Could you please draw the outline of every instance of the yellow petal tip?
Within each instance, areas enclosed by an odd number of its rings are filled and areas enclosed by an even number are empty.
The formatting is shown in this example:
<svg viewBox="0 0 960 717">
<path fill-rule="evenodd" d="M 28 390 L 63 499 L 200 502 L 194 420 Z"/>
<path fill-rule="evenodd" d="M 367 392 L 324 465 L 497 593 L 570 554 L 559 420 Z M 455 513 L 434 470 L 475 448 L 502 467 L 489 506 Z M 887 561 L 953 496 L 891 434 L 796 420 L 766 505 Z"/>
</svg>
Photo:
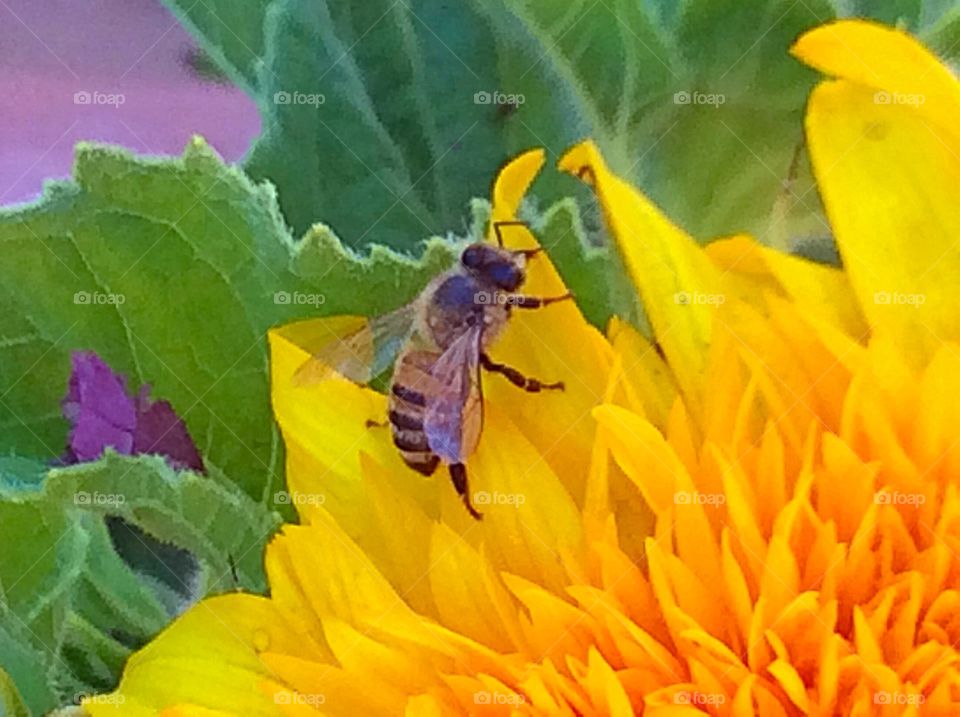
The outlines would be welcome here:
<svg viewBox="0 0 960 717">
<path fill-rule="evenodd" d="M 495 181 L 492 192 L 494 211 L 494 220 L 502 221 L 514 218 L 520 203 L 545 162 L 545 151 L 541 148 L 536 148 L 524 152 L 507 162 L 499 173 Z"/>
<path fill-rule="evenodd" d="M 595 184 L 595 168 L 606 166 L 599 151 L 592 140 L 586 140 L 570 148 L 558 162 L 558 168 L 580 179 L 591 187 Z"/>
<path fill-rule="evenodd" d="M 913 36 L 901 30 L 872 22 L 860 20 L 842 20 L 817 27 L 801 35 L 791 48 L 791 54 L 802 62 L 825 74 L 891 93 L 916 94 L 924 97 L 927 105 L 943 100 L 957 101 L 960 96 L 955 77 L 934 53 Z"/>
<path fill-rule="evenodd" d="M 858 41 L 865 37 L 873 37 L 882 42 L 887 35 L 898 34 L 897 30 L 865 20 L 849 19 L 826 23 L 815 27 L 801 34 L 790 48 L 790 54 L 811 67 L 818 67 L 835 57 L 838 51 L 845 51 L 854 60 L 853 50 L 844 43 L 856 37 Z"/>
</svg>

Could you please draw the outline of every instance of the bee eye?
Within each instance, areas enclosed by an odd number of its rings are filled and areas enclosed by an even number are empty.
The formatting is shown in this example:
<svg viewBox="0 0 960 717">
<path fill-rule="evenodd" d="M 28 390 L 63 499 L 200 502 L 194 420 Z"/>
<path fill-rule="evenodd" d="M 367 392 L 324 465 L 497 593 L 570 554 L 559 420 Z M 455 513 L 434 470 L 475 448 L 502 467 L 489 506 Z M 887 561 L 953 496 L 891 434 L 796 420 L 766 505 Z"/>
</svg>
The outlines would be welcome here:
<svg viewBox="0 0 960 717">
<path fill-rule="evenodd" d="M 482 247 L 475 245 L 471 245 L 464 250 L 461 256 L 461 262 L 466 268 L 475 269 L 482 265 L 485 253 Z"/>
<path fill-rule="evenodd" d="M 489 274 L 491 279 L 502 289 L 506 291 L 513 291 L 518 288 L 523 281 L 523 273 L 521 269 L 512 263 L 500 263 L 489 267 Z"/>
</svg>

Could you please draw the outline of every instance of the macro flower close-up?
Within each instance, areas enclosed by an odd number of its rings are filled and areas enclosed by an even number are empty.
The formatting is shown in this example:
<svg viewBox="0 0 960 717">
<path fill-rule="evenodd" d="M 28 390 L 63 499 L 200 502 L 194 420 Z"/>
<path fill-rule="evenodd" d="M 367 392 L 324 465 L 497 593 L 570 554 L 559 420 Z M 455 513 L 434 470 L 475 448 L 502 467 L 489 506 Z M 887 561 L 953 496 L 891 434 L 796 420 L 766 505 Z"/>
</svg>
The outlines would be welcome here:
<svg viewBox="0 0 960 717">
<path fill-rule="evenodd" d="M 960 295 L 960 84 L 952 61 L 959 8 L 892 16 L 882 3 L 861 14 L 747 2 L 742 16 L 713 2 L 585 8 L 575 3 L 560 20 L 542 3 L 370 7 L 278 0 L 242 10 L 167 2 L 182 27 L 205 102 L 255 101 L 264 127 L 246 156 L 235 164 L 197 135 L 176 158 L 98 144 L 78 144 L 72 180 L 48 180 L 38 200 L 0 209 L 0 243 L 15 270 L 0 269 L 0 299 L 11 307 L 0 324 L 0 534 L 8 548 L 0 559 L 0 717 L 570 716 L 960 715 Z M 80 91 L 82 112 L 141 101 L 119 83 Z M 115 120 L 138 138 L 135 113 Z M 497 58 L 477 56 L 489 33 Z"/>
</svg>

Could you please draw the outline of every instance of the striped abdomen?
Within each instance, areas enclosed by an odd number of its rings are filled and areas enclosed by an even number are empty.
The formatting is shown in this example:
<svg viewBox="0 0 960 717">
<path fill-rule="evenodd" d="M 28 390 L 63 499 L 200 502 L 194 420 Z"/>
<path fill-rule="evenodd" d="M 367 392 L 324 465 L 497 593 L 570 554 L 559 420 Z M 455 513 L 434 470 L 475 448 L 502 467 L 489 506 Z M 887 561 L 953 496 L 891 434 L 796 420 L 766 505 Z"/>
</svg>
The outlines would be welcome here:
<svg viewBox="0 0 960 717">
<path fill-rule="evenodd" d="M 389 418 L 394 442 L 406 464 L 426 476 L 434 474 L 440 460 L 430 449 L 427 437 L 423 428 L 426 401 L 426 397 L 443 388 L 436 385 L 436 380 L 430 374 L 430 369 L 439 357 L 437 353 L 425 351 L 411 351 L 403 353 L 397 360 L 391 388 Z"/>
</svg>

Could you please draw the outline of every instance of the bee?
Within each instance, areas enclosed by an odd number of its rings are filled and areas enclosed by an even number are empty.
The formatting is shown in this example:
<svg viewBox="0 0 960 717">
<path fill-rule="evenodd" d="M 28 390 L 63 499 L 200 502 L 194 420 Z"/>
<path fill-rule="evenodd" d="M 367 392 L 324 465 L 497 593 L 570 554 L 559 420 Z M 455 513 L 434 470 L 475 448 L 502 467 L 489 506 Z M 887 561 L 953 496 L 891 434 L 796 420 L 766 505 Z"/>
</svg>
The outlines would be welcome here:
<svg viewBox="0 0 960 717">
<path fill-rule="evenodd" d="M 392 312 L 367 321 L 360 329 L 326 345 L 297 371 L 293 381 L 298 384 L 312 383 L 328 375 L 331 369 L 349 379 L 364 384 L 394 365 L 389 388 L 389 420 L 393 442 L 407 466 L 427 477 L 433 475 L 441 463 L 447 466 L 452 483 L 468 512 L 477 521 L 483 518 L 471 503 L 465 462 L 478 446 L 483 424 L 482 370 L 500 374 L 517 387 L 531 393 L 565 389 L 562 381 L 550 383 L 526 376 L 516 369 L 493 360 L 487 352 L 509 321 L 513 309 L 535 309 L 572 298 L 570 293 L 554 297 L 534 297 L 517 293 L 526 278 L 526 263 L 542 249 L 506 249 L 503 242 L 502 227 L 513 225 L 525 226 L 525 222 L 503 221 L 493 225 L 498 244 L 472 243 L 464 248 L 455 267 L 433 279 L 414 301 Z"/>
</svg>

